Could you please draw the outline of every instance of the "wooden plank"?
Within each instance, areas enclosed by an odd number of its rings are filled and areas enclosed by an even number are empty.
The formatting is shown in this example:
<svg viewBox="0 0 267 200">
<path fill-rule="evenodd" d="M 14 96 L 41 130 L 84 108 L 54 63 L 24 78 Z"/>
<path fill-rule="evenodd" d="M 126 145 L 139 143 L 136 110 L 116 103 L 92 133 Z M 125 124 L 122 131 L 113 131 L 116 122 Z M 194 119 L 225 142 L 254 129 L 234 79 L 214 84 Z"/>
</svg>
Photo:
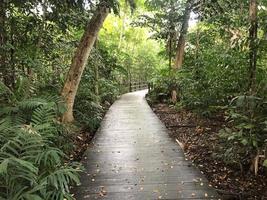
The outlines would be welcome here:
<svg viewBox="0 0 267 200">
<path fill-rule="evenodd" d="M 146 91 L 124 94 L 118 101 L 114 103 L 106 115 L 94 140 L 86 152 L 82 161 L 87 171 L 82 174 L 81 185 L 74 189 L 75 196 L 77 200 L 90 199 L 102 199 L 117 200 L 132 199 L 136 200 L 167 199 L 218 199 L 220 198 L 214 189 L 210 187 L 208 181 L 200 171 L 189 161 L 185 159 L 183 152 L 176 142 L 168 136 L 167 130 L 149 107 L 144 98 Z"/>
</svg>

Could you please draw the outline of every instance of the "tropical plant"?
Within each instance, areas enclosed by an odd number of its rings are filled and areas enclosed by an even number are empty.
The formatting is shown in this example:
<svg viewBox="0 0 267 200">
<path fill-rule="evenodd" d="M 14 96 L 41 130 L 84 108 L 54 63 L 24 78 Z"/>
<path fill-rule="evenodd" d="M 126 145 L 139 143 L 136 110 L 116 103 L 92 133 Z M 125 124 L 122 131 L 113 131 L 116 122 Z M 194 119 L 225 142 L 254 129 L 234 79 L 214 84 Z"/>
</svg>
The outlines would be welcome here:
<svg viewBox="0 0 267 200">
<path fill-rule="evenodd" d="M 68 163 L 65 155 L 62 150 L 58 148 L 57 139 L 59 129 L 58 128 L 56 118 L 56 108 L 55 104 L 45 100 L 33 100 L 19 102 L 17 109 L 13 109 L 11 113 L 7 114 L 0 122 L 0 136 L 1 140 L 0 145 L 0 197 L 3 199 L 23 199 L 27 200 L 36 199 L 56 199 L 60 200 L 67 199 L 72 199 L 69 188 L 71 184 L 79 184 L 78 172 L 81 172 L 81 166 L 76 163 Z M 24 115 L 20 115 L 20 111 L 27 112 L 31 112 L 30 117 Z"/>
<path fill-rule="evenodd" d="M 33 85 L 33 82 L 26 78 L 18 81 L 14 92 L 12 91 L 2 83 L 0 90 L 2 106 L 6 101 L 7 103 L 0 111 L 0 198 L 5 199 L 56 199 L 60 200 L 67 199 L 72 199 L 69 188 L 71 184 L 79 184 L 79 178 L 78 174 L 82 169 L 81 165 L 77 163 L 69 163 L 68 159 L 64 152 L 69 151 L 69 146 L 63 144 L 70 144 L 70 137 L 62 124 L 57 119 L 65 110 L 63 102 L 58 96 L 35 96 L 36 89 Z"/>
<path fill-rule="evenodd" d="M 227 148 L 225 148 L 225 152 L 223 156 L 225 160 L 230 163 L 235 163 L 240 166 L 242 171 L 248 166 L 257 174 L 260 165 L 263 165 L 265 157 L 265 153 L 267 146 L 267 118 L 266 114 L 267 110 L 267 106 L 266 97 L 250 96 L 239 96 L 234 98 L 228 111 L 228 122 L 231 128 L 226 128 L 221 130 L 221 137 L 226 139 Z"/>
</svg>

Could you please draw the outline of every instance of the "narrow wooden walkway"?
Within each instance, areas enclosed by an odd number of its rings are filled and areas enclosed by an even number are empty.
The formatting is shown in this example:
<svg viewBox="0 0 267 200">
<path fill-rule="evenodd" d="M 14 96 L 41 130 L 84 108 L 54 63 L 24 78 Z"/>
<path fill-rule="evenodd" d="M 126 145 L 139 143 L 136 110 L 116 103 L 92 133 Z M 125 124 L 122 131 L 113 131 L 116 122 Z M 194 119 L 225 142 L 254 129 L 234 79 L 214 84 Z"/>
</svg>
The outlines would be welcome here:
<svg viewBox="0 0 267 200">
<path fill-rule="evenodd" d="M 177 143 L 170 138 L 166 132 L 167 130 L 150 108 L 144 98 L 146 91 L 127 93 L 114 103 L 106 115 L 98 132 L 94 141 L 86 152 L 83 162 L 86 169 L 86 173 L 82 175 L 82 185 L 75 189 L 75 196 L 77 200 L 89 199 L 128 200 L 142 200 L 163 199 L 167 200 L 182 199 L 219 199 L 218 195 L 211 187 L 203 175 L 190 162 L 185 160 L 183 153 Z"/>
</svg>

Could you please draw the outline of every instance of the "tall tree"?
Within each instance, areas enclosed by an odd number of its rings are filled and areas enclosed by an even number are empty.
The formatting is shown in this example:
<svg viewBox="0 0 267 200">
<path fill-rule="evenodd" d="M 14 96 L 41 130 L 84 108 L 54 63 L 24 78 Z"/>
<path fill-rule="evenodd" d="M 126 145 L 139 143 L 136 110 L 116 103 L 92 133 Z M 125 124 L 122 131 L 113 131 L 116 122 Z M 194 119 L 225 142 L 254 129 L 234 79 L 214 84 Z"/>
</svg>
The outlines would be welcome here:
<svg viewBox="0 0 267 200">
<path fill-rule="evenodd" d="M 118 0 L 100 0 L 100 1 L 92 17 L 89 21 L 78 47 L 72 60 L 71 66 L 68 73 L 62 90 L 61 95 L 65 100 L 67 109 L 65 113 L 63 114 L 62 119 L 62 123 L 71 123 L 74 119 L 73 112 L 73 108 L 76 94 L 78 89 L 81 78 L 89 56 L 97 37 L 100 30 L 111 9 L 113 10 L 115 14 L 118 14 Z M 132 10 L 132 12 L 136 5 L 134 0 L 126 0 Z"/>
<path fill-rule="evenodd" d="M 185 45 L 186 36 L 188 31 L 189 22 L 192 4 L 193 0 L 187 0 L 184 11 L 182 24 L 178 41 L 177 48 L 176 56 L 175 58 L 174 69 L 178 69 L 181 68 L 183 61 Z"/>
<path fill-rule="evenodd" d="M 192 7 L 193 0 L 187 0 L 186 2 L 185 9 L 184 11 L 182 24 L 178 41 L 177 48 L 174 65 L 173 68 L 176 70 L 181 68 L 183 61 L 184 54 L 185 48 L 185 43 L 186 37 L 188 30 L 190 15 Z M 172 91 L 172 101 L 174 104 L 177 100 L 177 92 L 174 88 Z"/>
<path fill-rule="evenodd" d="M 6 59 L 7 59 L 6 56 L 5 46 L 6 44 L 6 31 L 5 27 L 6 19 L 6 4 L 5 0 L 0 0 L 0 72 L 4 83 L 8 85 L 6 65 L 7 64 Z"/>
<path fill-rule="evenodd" d="M 257 31 L 258 27 L 257 14 L 257 0 L 250 0 L 249 9 L 250 28 L 249 31 L 249 49 L 250 47 L 249 54 L 249 69 L 250 73 L 249 78 L 249 89 L 251 93 L 254 93 L 255 91 L 256 79 L 256 74 L 257 56 Z"/>
<path fill-rule="evenodd" d="M 62 119 L 63 122 L 66 123 L 72 122 L 74 120 L 73 113 L 73 107 L 75 98 L 77 91 L 81 78 L 83 72 L 88 59 L 90 53 L 96 40 L 98 34 L 104 22 L 110 11 L 110 9 L 103 0 L 98 6 L 93 16 L 89 21 L 81 40 L 73 58 L 72 61 L 61 95 L 65 100 L 67 108 L 67 111 L 63 114 Z"/>
</svg>

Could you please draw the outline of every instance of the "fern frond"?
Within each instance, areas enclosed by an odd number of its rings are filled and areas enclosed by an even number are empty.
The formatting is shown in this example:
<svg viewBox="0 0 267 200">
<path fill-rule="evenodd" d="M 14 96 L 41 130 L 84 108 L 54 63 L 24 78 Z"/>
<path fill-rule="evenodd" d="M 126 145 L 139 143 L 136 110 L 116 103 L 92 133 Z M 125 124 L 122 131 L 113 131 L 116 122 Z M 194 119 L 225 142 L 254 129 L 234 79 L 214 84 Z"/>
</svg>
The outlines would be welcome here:
<svg viewBox="0 0 267 200">
<path fill-rule="evenodd" d="M 61 162 L 61 158 L 64 157 L 64 153 L 58 149 L 56 148 L 49 148 L 44 151 L 38 154 L 39 155 L 35 157 L 35 163 L 39 165 L 45 166 L 46 167 L 59 165 Z"/>
<path fill-rule="evenodd" d="M 29 98 L 35 93 L 36 89 L 31 80 L 26 77 L 21 77 L 17 79 L 15 92 L 14 93 L 16 97 L 17 100 L 20 101 L 24 99 Z"/>
<path fill-rule="evenodd" d="M 33 112 L 31 121 L 33 125 L 34 126 L 35 126 L 48 123 L 52 123 L 55 117 L 55 113 L 53 109 L 53 107 L 49 106 L 41 106 L 37 108 Z"/>
<path fill-rule="evenodd" d="M 17 113 L 19 111 L 18 107 L 12 106 L 6 106 L 0 109 L 0 116 L 4 116 L 11 115 L 13 113 Z"/>
<path fill-rule="evenodd" d="M 65 166 L 60 169 L 58 169 L 52 173 L 42 179 L 41 182 L 46 182 L 53 187 L 58 190 L 60 190 L 64 193 L 68 193 L 69 191 L 69 184 L 71 183 L 80 184 L 80 181 L 78 177 L 78 172 L 81 172 L 81 169 L 77 168 L 76 169 L 68 166 Z"/>
<path fill-rule="evenodd" d="M 45 99 L 39 98 L 29 98 L 31 99 L 27 99 L 22 101 L 18 103 L 18 107 L 23 110 L 32 110 L 42 105 L 47 105 L 48 103 Z"/>
</svg>

